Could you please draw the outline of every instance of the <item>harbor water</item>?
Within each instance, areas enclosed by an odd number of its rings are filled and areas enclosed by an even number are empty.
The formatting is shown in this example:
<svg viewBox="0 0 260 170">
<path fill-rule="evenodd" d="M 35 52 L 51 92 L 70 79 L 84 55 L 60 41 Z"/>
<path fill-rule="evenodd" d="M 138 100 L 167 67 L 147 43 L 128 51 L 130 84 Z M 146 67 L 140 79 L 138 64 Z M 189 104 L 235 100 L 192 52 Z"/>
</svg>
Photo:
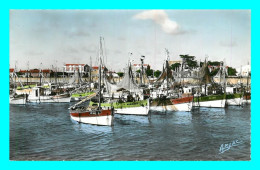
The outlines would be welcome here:
<svg viewBox="0 0 260 170">
<path fill-rule="evenodd" d="M 189 112 L 153 112 L 148 116 L 120 115 L 115 114 L 114 121 L 114 126 L 111 127 L 80 124 L 71 120 L 68 108 L 72 103 L 40 103 L 42 104 L 16 105 L 10 105 L 10 160 L 251 160 L 251 106 L 247 105 L 243 107 L 233 106 L 226 108 L 202 108 Z"/>
</svg>

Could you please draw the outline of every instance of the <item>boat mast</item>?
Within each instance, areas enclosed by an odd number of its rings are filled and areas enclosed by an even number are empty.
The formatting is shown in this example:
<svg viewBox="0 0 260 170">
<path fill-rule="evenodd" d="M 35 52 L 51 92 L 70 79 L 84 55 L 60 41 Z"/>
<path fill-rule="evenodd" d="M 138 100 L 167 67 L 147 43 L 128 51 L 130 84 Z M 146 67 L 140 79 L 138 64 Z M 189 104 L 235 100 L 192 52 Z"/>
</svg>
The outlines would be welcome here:
<svg viewBox="0 0 260 170">
<path fill-rule="evenodd" d="M 63 67 L 63 84 L 65 84 L 65 77 L 64 73 L 65 71 L 65 67 Z M 64 64 L 65 66 L 65 63 Z"/>
<path fill-rule="evenodd" d="M 224 59 L 223 66 L 223 76 L 224 90 L 224 94 L 226 94 L 226 68 L 225 61 Z"/>
<path fill-rule="evenodd" d="M 42 77 L 42 69 L 40 67 L 40 73 L 39 71 L 40 75 L 40 85 L 41 87 L 41 83 L 42 79 L 41 81 Z M 42 62 L 41 65 L 42 67 Z"/>
<path fill-rule="evenodd" d="M 80 80 L 80 76 L 79 65 L 78 66 L 78 85 L 81 86 Z"/>
<path fill-rule="evenodd" d="M 90 84 L 92 81 L 92 74 L 91 76 L 92 68 L 92 57 L 90 55 L 90 67 L 89 72 L 90 80 Z"/>
<path fill-rule="evenodd" d="M 55 83 L 57 86 L 57 60 L 55 60 L 56 64 L 55 73 Z"/>
<path fill-rule="evenodd" d="M 15 64 L 14 75 L 13 73 L 14 77 L 14 91 L 16 94 L 16 68 L 17 70 L 16 65 L 16 61 Z"/>
<path fill-rule="evenodd" d="M 249 75 L 249 71 L 248 69 L 247 76 L 247 81 L 246 94 L 246 102 L 247 104 L 249 90 L 248 87 L 249 81 L 248 83 Z M 248 64 L 249 66 L 249 63 Z"/>
<path fill-rule="evenodd" d="M 102 37 L 100 37 L 99 53 L 99 76 L 98 89 L 99 93 L 98 91 L 99 95 L 98 94 L 99 97 L 99 105 L 98 106 L 100 109 L 101 105 L 101 64 L 102 50 Z"/>
<path fill-rule="evenodd" d="M 141 56 L 140 61 L 141 59 L 141 69 L 140 82 L 141 87 L 143 84 L 143 74 L 144 76 L 143 69 L 143 63 L 145 56 Z"/>
<path fill-rule="evenodd" d="M 29 60 L 27 63 L 28 68 L 27 66 L 27 85 L 28 87 L 28 83 L 29 71 Z"/>
<path fill-rule="evenodd" d="M 166 54 L 166 94 L 168 97 L 168 71 L 169 73 L 168 67 L 169 53 L 170 52 L 166 49 L 165 48 Z"/>
</svg>

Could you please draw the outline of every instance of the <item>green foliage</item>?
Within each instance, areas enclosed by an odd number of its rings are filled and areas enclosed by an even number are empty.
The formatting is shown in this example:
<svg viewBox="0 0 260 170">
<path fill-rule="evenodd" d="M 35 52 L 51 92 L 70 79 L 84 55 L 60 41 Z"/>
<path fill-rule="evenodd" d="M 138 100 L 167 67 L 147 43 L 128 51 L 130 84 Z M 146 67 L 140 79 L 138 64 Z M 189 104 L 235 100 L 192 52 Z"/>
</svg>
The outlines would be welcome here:
<svg viewBox="0 0 260 170">
<path fill-rule="evenodd" d="M 208 61 L 208 64 L 212 66 L 220 66 L 220 62 L 216 61 Z"/>
<path fill-rule="evenodd" d="M 194 60 L 195 56 L 190 56 L 186 54 L 187 55 L 180 55 L 181 58 L 185 60 Z"/>
<path fill-rule="evenodd" d="M 160 76 L 161 72 L 160 70 L 157 70 L 154 72 L 154 76 L 157 78 Z"/>
<path fill-rule="evenodd" d="M 146 72 L 147 77 L 148 76 L 152 76 L 154 71 L 151 69 L 147 69 Z"/>
<path fill-rule="evenodd" d="M 122 72 L 117 72 L 117 73 L 119 77 L 123 77 L 124 75 L 124 73 Z"/>
<path fill-rule="evenodd" d="M 178 68 L 182 65 L 179 63 L 175 63 L 170 66 L 172 70 L 176 70 L 176 68 Z"/>
<path fill-rule="evenodd" d="M 197 61 L 195 60 L 196 61 L 191 60 L 187 60 L 187 64 L 190 68 L 194 68 L 197 67 Z"/>
<path fill-rule="evenodd" d="M 235 68 L 229 67 L 228 68 L 228 76 L 235 76 L 237 72 Z"/>
<path fill-rule="evenodd" d="M 197 65 L 197 61 L 193 59 L 195 59 L 195 56 L 184 55 L 180 55 L 180 56 L 183 60 L 184 64 L 187 64 L 189 68 L 193 68 L 198 67 Z"/>
<path fill-rule="evenodd" d="M 211 77 L 216 75 L 218 73 L 219 69 L 220 68 L 218 68 L 214 70 L 209 73 L 209 74 Z"/>
<path fill-rule="evenodd" d="M 135 72 L 139 73 L 141 72 L 141 71 L 140 69 Z"/>
</svg>

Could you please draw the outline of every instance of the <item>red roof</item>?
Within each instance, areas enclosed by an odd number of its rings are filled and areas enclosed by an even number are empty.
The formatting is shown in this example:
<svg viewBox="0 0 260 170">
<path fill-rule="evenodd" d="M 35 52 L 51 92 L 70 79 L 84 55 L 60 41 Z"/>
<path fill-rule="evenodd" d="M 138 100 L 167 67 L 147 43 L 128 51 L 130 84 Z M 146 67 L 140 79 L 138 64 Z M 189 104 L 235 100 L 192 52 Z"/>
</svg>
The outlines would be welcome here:
<svg viewBox="0 0 260 170">
<path fill-rule="evenodd" d="M 30 70 L 30 73 L 39 73 L 41 71 L 37 69 L 32 69 L 34 70 Z"/>
<path fill-rule="evenodd" d="M 13 72 L 14 70 L 15 69 L 11 68 L 10 67 L 9 72 Z"/>
<path fill-rule="evenodd" d="M 31 72 L 29 73 L 40 73 L 41 71 L 38 69 L 34 69 L 29 71 Z M 52 71 L 48 69 L 43 69 L 42 72 L 44 73 L 49 73 Z M 20 70 L 20 72 L 24 72 L 24 73 L 28 71 L 24 70 Z"/>
<path fill-rule="evenodd" d="M 42 72 L 45 73 L 50 73 L 52 71 L 48 69 L 43 69 Z"/>
<path fill-rule="evenodd" d="M 18 72 L 23 73 L 27 73 L 27 70 L 21 70 Z"/>
<path fill-rule="evenodd" d="M 77 66 L 82 65 L 80 66 L 85 66 L 87 64 L 64 64 L 67 66 Z"/>
<path fill-rule="evenodd" d="M 133 64 L 133 66 L 141 66 L 141 64 Z M 143 66 L 148 66 L 148 64 L 143 64 Z"/>
</svg>

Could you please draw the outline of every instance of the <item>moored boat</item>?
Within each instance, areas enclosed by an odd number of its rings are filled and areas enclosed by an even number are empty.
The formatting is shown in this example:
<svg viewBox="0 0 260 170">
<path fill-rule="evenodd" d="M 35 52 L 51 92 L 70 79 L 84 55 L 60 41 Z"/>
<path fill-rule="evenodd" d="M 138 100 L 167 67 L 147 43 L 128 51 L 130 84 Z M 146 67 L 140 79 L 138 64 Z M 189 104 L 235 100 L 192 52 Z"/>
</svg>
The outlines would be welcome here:
<svg viewBox="0 0 260 170">
<path fill-rule="evenodd" d="M 102 40 L 100 37 L 99 56 L 99 70 L 98 97 L 98 104 L 97 104 L 90 106 L 80 106 L 81 104 L 90 99 L 96 96 L 96 92 L 90 95 L 81 101 L 70 107 L 70 118 L 80 123 L 93 124 L 91 125 L 113 126 L 114 108 L 112 107 L 107 107 L 101 106 L 101 76 L 102 54 L 102 46 L 101 42 Z"/>
<path fill-rule="evenodd" d="M 151 106 L 151 110 L 158 111 L 181 111 L 190 112 L 192 108 L 193 96 L 189 96 L 191 97 L 185 97 L 173 99 L 156 99 L 152 101 Z"/>
<path fill-rule="evenodd" d="M 31 103 L 66 103 L 70 102 L 71 98 L 70 94 L 53 94 L 52 95 L 51 90 L 45 88 L 39 87 L 34 87 L 28 97 L 28 102 Z"/>
<path fill-rule="evenodd" d="M 113 112 L 114 114 L 113 108 L 105 107 L 91 106 L 93 107 L 88 106 L 90 107 L 81 107 L 71 108 L 70 111 L 70 115 L 71 119 L 80 123 L 83 123 L 95 125 L 112 126 L 113 120 Z"/>
</svg>

